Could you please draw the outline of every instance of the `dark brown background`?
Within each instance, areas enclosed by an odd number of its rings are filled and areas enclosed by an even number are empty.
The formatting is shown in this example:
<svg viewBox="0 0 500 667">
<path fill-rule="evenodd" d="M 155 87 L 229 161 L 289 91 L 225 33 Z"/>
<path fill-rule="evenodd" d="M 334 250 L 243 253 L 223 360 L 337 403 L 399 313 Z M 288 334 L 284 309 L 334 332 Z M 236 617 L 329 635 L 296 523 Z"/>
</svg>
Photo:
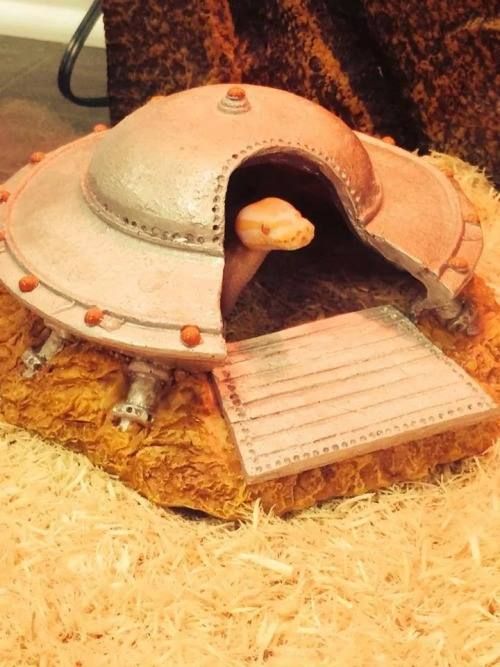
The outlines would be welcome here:
<svg viewBox="0 0 500 667">
<path fill-rule="evenodd" d="M 499 38 L 498 0 L 310 0 L 103 0 L 108 56 L 108 73 L 112 120 L 117 121 L 156 93 L 166 94 L 205 83 L 239 81 L 271 85 L 296 92 L 317 101 L 339 114 L 350 126 L 369 133 L 394 136 L 403 147 L 444 150 L 486 168 L 495 179 L 499 180 L 498 138 Z"/>
</svg>

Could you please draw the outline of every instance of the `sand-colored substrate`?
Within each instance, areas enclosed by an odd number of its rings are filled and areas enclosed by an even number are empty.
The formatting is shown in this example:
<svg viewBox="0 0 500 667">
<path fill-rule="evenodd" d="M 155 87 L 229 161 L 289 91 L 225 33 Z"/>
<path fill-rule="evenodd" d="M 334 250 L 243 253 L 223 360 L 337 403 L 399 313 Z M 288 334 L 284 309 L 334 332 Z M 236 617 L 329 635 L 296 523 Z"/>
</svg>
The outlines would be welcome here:
<svg viewBox="0 0 500 667">
<path fill-rule="evenodd" d="M 258 510 L 239 526 L 205 519 L 197 521 L 157 508 L 77 455 L 22 432 L 0 433 L 0 666 L 14 667 L 496 667 L 500 660 L 499 630 L 500 452 L 497 448 L 458 471 L 446 467 L 433 483 L 417 483 L 306 510 L 288 519 L 269 518 Z"/>
<path fill-rule="evenodd" d="M 241 523 L 192 518 L 158 508 L 80 456 L 7 425 L 0 430 L 0 661 L 1 667 L 244 667 L 263 665 L 271 667 L 493 667 L 499 664 L 500 447 L 495 445 L 484 455 L 461 464 L 440 466 L 428 480 L 320 505 L 282 519 L 266 515 L 256 504 Z M 493 440 L 493 427 L 477 427 L 359 461 L 249 491 L 242 483 L 238 465 L 206 379 L 185 378 L 166 402 L 150 432 L 126 436 L 113 431 L 104 417 L 109 406 L 123 391 L 123 370 L 117 361 L 82 345 L 63 352 L 52 367 L 31 383 L 20 380 L 17 359 L 39 326 L 2 293 L 0 327 L 1 394 L 3 417 L 86 453 L 155 500 L 191 505 L 228 516 L 241 513 L 258 493 L 266 507 L 276 504 L 279 511 L 312 503 L 314 499 L 424 475 L 432 463 L 482 451 Z M 405 310 L 416 288 L 399 274 L 378 272 L 367 284 L 366 273 L 354 267 L 354 254 L 332 281 L 319 274 L 320 304 L 298 270 L 286 274 L 295 291 L 295 311 L 270 271 L 263 274 L 230 323 L 228 333 L 233 337 L 254 332 L 257 313 L 261 332 L 301 321 L 390 300 Z M 499 324 L 491 293 L 476 281 L 471 292 L 481 309 L 482 333 L 472 341 L 450 337 L 430 321 L 422 325 L 432 338 L 494 393 L 499 389 Z M 491 283 L 497 283 L 498 201 L 478 173 L 445 157 L 436 158 L 454 169 L 480 209 L 488 247 L 481 270 Z"/>
</svg>

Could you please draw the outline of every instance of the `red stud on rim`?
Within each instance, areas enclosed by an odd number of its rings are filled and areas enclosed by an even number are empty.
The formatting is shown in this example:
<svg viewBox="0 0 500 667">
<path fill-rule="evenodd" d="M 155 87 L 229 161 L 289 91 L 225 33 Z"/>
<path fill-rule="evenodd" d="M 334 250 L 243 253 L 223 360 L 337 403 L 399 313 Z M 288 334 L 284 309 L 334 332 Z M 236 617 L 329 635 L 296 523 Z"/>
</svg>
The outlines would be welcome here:
<svg viewBox="0 0 500 667">
<path fill-rule="evenodd" d="M 41 162 L 45 157 L 45 153 L 38 151 L 31 154 L 29 159 L 30 163 L 35 164 Z"/>
<path fill-rule="evenodd" d="M 84 319 L 85 323 L 89 326 L 96 326 L 100 324 L 104 316 L 104 311 L 97 307 L 91 307 L 86 311 Z"/>
<path fill-rule="evenodd" d="M 197 326 L 193 325 L 185 325 L 181 330 L 180 337 L 181 335 L 181 342 L 188 347 L 195 347 L 201 343 L 201 334 L 200 330 Z"/>
<path fill-rule="evenodd" d="M 24 275 L 19 281 L 19 289 L 23 292 L 30 292 L 34 290 L 39 284 L 39 280 L 36 276 L 32 275 Z"/>
</svg>

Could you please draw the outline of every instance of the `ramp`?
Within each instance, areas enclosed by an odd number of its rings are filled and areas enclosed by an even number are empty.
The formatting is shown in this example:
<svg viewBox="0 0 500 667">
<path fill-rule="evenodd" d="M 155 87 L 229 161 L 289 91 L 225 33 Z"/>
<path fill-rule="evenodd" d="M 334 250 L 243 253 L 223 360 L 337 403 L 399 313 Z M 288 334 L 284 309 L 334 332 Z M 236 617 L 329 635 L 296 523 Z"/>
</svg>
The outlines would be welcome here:
<svg viewBox="0 0 500 667">
<path fill-rule="evenodd" d="M 447 357 L 395 308 L 384 306 L 325 319 L 272 334 L 231 344 L 226 365 L 213 371 L 224 413 L 232 430 L 247 480 L 253 482 L 285 476 L 494 417 L 500 413 L 499 406 L 464 370 Z"/>
</svg>

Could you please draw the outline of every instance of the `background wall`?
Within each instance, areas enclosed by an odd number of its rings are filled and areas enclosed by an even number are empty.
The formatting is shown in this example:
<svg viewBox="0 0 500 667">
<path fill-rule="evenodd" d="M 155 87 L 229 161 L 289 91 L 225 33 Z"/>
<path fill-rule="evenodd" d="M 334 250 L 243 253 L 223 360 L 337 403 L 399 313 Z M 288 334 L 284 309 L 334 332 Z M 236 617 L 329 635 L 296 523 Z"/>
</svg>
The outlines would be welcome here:
<svg viewBox="0 0 500 667">
<path fill-rule="evenodd" d="M 0 34 L 21 37 L 50 41 L 67 43 L 77 27 L 91 3 L 91 0 L 1 0 L 1 7 Z M 90 46 L 105 47 L 102 19 L 99 19 L 86 44 Z"/>
</svg>

